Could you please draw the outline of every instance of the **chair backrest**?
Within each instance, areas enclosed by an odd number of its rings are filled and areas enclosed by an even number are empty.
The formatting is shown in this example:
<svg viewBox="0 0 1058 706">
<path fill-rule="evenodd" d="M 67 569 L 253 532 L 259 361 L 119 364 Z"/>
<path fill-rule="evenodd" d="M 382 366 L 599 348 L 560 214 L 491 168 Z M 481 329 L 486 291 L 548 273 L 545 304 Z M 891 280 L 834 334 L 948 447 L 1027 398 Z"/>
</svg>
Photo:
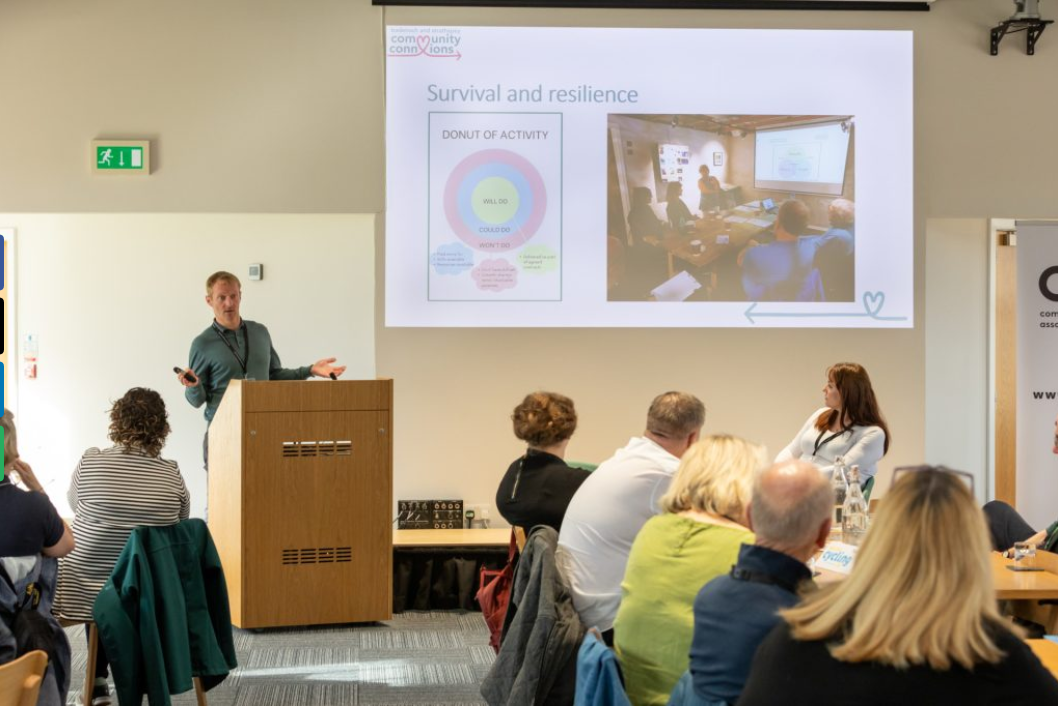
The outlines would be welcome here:
<svg viewBox="0 0 1058 706">
<path fill-rule="evenodd" d="M 34 706 L 37 702 L 39 692 L 41 687 L 43 676 L 47 667 L 47 655 L 42 651 L 37 650 L 28 653 L 21 658 L 0 666 L 0 706 Z"/>
</svg>

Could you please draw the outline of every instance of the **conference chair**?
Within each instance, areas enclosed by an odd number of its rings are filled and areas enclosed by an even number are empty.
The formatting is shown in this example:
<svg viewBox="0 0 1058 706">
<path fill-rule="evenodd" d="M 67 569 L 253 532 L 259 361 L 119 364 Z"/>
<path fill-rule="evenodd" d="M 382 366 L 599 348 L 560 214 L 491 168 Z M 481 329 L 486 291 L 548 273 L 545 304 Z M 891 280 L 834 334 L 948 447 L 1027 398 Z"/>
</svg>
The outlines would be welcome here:
<svg viewBox="0 0 1058 706">
<path fill-rule="evenodd" d="M 36 706 L 38 697 L 47 665 L 47 656 L 45 652 L 37 650 L 28 653 L 18 659 L 0 666 L 0 706 Z"/>
<path fill-rule="evenodd" d="M 83 624 L 87 635 L 88 645 L 86 668 L 81 701 L 82 706 L 91 706 L 95 675 L 98 656 L 98 628 L 92 620 L 87 622 L 60 620 L 65 627 L 79 624 Z M 193 682 L 197 701 L 200 706 L 208 706 L 208 702 L 199 677 L 194 677 Z M 2 701 L 0 706 L 7 706 Z"/>
<path fill-rule="evenodd" d="M 872 492 L 875 480 L 874 476 L 871 476 L 863 483 L 861 488 L 865 501 L 870 502 L 871 491 Z"/>
<path fill-rule="evenodd" d="M 207 705 L 205 692 L 222 681 L 237 666 L 226 585 L 220 559 L 204 521 L 192 518 L 171 526 L 134 528 L 107 582 L 94 603 L 93 616 L 110 662 L 119 703 L 139 703 L 145 694 L 151 703 L 168 704 L 170 694 L 194 688 L 199 706 Z M 94 661 L 90 655 L 89 675 L 94 675 Z"/>
</svg>

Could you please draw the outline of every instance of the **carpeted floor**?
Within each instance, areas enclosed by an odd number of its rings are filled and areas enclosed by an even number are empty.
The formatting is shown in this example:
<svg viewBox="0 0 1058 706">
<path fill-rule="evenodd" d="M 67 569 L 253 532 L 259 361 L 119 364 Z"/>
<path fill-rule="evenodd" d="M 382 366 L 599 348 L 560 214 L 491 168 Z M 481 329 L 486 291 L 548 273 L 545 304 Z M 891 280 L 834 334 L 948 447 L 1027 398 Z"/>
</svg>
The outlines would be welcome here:
<svg viewBox="0 0 1058 706">
<path fill-rule="evenodd" d="M 349 706 L 353 705 L 420 706 L 476 706 L 484 704 L 478 689 L 495 656 L 488 644 L 488 631 L 480 613 L 438 612 L 405 612 L 386 622 L 353 626 L 257 631 L 235 630 L 235 645 L 240 666 L 222 684 L 208 693 L 209 706 Z M 81 688 L 87 656 L 82 626 L 67 629 L 74 653 L 70 704 L 75 704 Z M 173 698 L 174 706 L 195 705 L 194 691 Z"/>
</svg>

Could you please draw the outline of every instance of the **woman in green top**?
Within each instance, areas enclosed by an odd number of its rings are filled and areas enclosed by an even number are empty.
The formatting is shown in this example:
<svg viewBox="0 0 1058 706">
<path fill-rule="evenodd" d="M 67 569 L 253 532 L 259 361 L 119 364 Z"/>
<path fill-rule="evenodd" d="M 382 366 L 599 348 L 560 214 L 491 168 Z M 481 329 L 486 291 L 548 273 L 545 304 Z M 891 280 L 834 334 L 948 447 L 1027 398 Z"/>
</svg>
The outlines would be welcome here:
<svg viewBox="0 0 1058 706">
<path fill-rule="evenodd" d="M 669 489 L 660 502 L 663 513 L 649 520 L 634 540 L 622 586 L 623 596 L 614 626 L 616 650 L 624 676 L 627 693 L 634 706 L 666 705 L 672 690 L 688 666 L 693 630 L 693 602 L 703 584 L 729 571 L 736 560 L 741 543 L 753 543 L 754 535 L 747 529 L 746 510 L 750 498 L 754 474 L 766 464 L 764 448 L 731 435 L 706 436 L 686 452 Z"/>
</svg>

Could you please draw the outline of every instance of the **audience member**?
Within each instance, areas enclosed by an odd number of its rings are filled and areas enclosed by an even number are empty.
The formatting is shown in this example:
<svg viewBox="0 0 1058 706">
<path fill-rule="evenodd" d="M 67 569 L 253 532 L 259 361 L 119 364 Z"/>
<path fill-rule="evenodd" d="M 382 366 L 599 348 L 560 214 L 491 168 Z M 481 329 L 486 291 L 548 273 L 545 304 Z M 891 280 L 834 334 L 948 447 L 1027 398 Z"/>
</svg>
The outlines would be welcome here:
<svg viewBox="0 0 1058 706">
<path fill-rule="evenodd" d="M 750 500 L 754 475 L 766 464 L 764 448 L 729 435 L 706 436 L 686 452 L 668 491 L 660 501 L 664 513 L 648 520 L 634 540 L 622 585 L 623 594 L 614 624 L 614 642 L 629 698 L 635 706 L 664 705 L 687 665 L 693 630 L 693 601 L 702 585 L 731 569 L 742 543 L 754 540 L 747 527 L 746 508 Z"/>
<path fill-rule="evenodd" d="M 1054 551 L 1058 544 L 1058 521 L 1054 522 L 1044 530 L 1036 532 L 1013 507 L 1002 501 L 994 500 L 985 504 L 983 510 L 988 524 L 993 550 L 1001 552 L 1005 552 L 1013 548 L 1014 543 L 1026 542 L 1048 551 Z"/>
<path fill-rule="evenodd" d="M 537 525 L 547 525 L 559 531 L 567 508 L 574 494 L 589 475 L 588 471 L 570 467 L 564 460 L 567 445 L 577 426 L 577 417 L 572 400 L 562 395 L 548 392 L 536 392 L 528 395 L 514 410 L 512 417 L 515 436 L 527 443 L 528 447 L 524 455 L 510 465 L 498 488 L 496 499 L 496 506 L 502 517 L 512 525 L 523 527 L 527 532 Z"/>
<path fill-rule="evenodd" d="M 780 621 L 778 610 L 796 605 L 800 588 L 811 581 L 811 572 L 805 564 L 825 543 L 830 530 L 833 492 L 828 482 L 813 465 L 803 461 L 789 461 L 771 467 L 757 478 L 747 513 L 750 527 L 757 537 L 754 544 L 741 546 L 737 562 L 730 572 L 711 581 L 702 588 L 694 602 L 694 633 L 690 651 L 690 678 L 694 684 L 691 696 L 675 706 L 701 706 L 716 704 L 734 704 L 741 693 L 756 649 L 768 633 Z"/>
<path fill-rule="evenodd" d="M 94 601 L 107 580 L 134 527 L 171 525 L 189 517 L 189 494 L 176 462 L 161 458 L 160 453 L 170 431 L 165 404 L 157 391 L 133 387 L 114 403 L 110 411 L 109 437 L 115 445 L 103 450 L 91 447 L 83 455 L 74 472 L 68 496 L 75 515 L 73 530 L 78 546 L 60 565 L 56 612 L 68 620 L 91 621 Z M 107 684 L 108 658 L 100 642 L 97 655 L 93 704 L 110 703 Z"/>
<path fill-rule="evenodd" d="M 698 187 L 700 194 L 699 209 L 703 214 L 713 209 L 721 208 L 721 204 L 723 195 L 721 184 L 717 178 L 710 175 L 710 168 L 704 164 L 699 167 Z"/>
<path fill-rule="evenodd" d="M 812 414 L 790 444 L 777 456 L 776 461 L 802 458 L 811 462 L 824 471 L 829 472 L 838 456 L 842 457 L 847 465 L 858 465 L 861 484 L 876 474 L 878 462 L 889 450 L 891 435 L 881 412 L 867 372 L 862 366 L 854 363 L 837 363 L 827 370 L 827 383 L 823 389 L 825 406 Z"/>
<path fill-rule="evenodd" d="M 813 263 L 820 273 L 826 301 L 852 301 L 854 296 L 854 230 L 855 208 L 853 202 L 845 199 L 834 199 L 828 209 L 830 228 L 816 241 Z"/>
<path fill-rule="evenodd" d="M 41 554 L 48 557 L 62 557 L 74 550 L 74 536 L 59 515 L 29 464 L 20 458 L 17 445 L 17 435 L 12 413 L 5 408 L 0 424 L 4 433 L 4 470 L 0 485 L 0 516 L 3 520 L 3 530 L 0 534 L 0 557 L 22 557 L 31 558 Z M 21 485 L 25 486 L 26 491 L 14 484 L 16 475 Z"/>
<path fill-rule="evenodd" d="M 693 395 L 681 392 L 667 392 L 655 398 L 648 409 L 646 429 L 643 436 L 633 438 L 611 458 L 601 464 L 580 487 L 568 507 L 559 538 L 558 563 L 571 587 L 575 607 L 586 627 L 596 627 L 602 632 L 608 644 L 612 644 L 612 627 L 621 599 L 621 584 L 632 543 L 640 529 L 652 516 L 660 513 L 659 501 L 668 489 L 683 454 L 697 441 L 705 419 L 705 406 Z"/>
<path fill-rule="evenodd" d="M 988 551 L 988 536 L 983 518 L 966 483 L 944 469 L 925 467 L 901 476 L 888 493 L 858 553 L 852 574 L 809 597 L 799 606 L 782 612 L 783 621 L 773 629 L 757 651 L 739 706 L 771 706 L 783 704 L 908 706 L 946 704 L 1058 704 L 1058 683 L 998 612 Z"/>
<path fill-rule="evenodd" d="M 683 187 L 681 181 L 668 182 L 666 193 L 666 212 L 670 227 L 681 233 L 698 228 L 698 222 L 682 199 Z"/>
<path fill-rule="evenodd" d="M 780 206 L 774 228 L 774 242 L 759 246 L 755 240 L 751 240 L 739 260 L 743 268 L 742 283 L 747 299 L 754 301 L 822 301 L 824 296 L 820 276 L 813 263 L 814 250 L 798 240 L 808 229 L 809 213 L 808 206 L 798 200 L 786 200 Z"/>
<path fill-rule="evenodd" d="M 648 187 L 635 187 L 632 192 L 631 205 L 628 215 L 628 225 L 635 242 L 639 243 L 648 237 L 659 239 L 664 238 L 666 223 L 658 218 L 651 206 L 653 195 Z"/>
<path fill-rule="evenodd" d="M 4 464 L 0 482 L 0 602 L 0 663 L 6 663 L 34 649 L 46 651 L 48 661 L 36 703 L 40 706 L 61 706 L 66 703 L 71 676 L 71 649 L 66 634 L 52 613 L 57 577 L 56 557 L 65 556 L 75 548 L 74 536 L 51 503 L 31 467 L 19 457 L 16 431 L 12 413 L 5 409 L 0 424 L 3 430 Z M 16 485 L 12 474 L 16 475 L 24 490 Z"/>
</svg>

